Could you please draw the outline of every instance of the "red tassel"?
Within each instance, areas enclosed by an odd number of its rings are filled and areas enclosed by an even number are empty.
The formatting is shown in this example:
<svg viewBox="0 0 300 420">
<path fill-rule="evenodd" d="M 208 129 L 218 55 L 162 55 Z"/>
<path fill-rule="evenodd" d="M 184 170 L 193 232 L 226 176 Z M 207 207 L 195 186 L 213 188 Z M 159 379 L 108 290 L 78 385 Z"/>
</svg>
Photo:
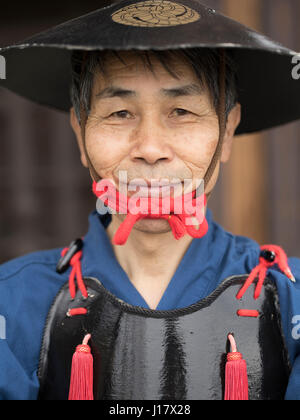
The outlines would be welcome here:
<svg viewBox="0 0 300 420">
<path fill-rule="evenodd" d="M 71 376 L 69 394 L 69 400 L 93 400 L 93 359 L 90 348 L 87 344 L 92 335 L 87 334 L 84 339 L 82 345 L 77 346 L 76 351 L 73 356 L 72 363 Z"/>
<path fill-rule="evenodd" d="M 227 361 L 225 369 L 225 393 L 224 400 L 248 400 L 248 387 L 247 366 L 245 361 L 241 353 L 237 352 L 236 344 L 233 336 L 229 333 L 228 338 L 231 344 L 231 351 L 233 352 L 227 354 Z"/>
</svg>

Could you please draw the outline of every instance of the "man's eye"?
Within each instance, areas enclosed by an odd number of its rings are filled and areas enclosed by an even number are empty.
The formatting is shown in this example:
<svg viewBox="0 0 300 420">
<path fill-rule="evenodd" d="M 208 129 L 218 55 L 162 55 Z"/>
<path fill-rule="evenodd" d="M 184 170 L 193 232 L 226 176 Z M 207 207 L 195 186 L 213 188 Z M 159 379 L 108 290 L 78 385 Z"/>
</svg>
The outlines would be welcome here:
<svg viewBox="0 0 300 420">
<path fill-rule="evenodd" d="M 113 113 L 108 117 L 115 117 L 123 119 L 126 119 L 130 117 L 130 115 L 129 111 L 125 110 L 120 110 L 122 111 L 118 111 Z"/>
<path fill-rule="evenodd" d="M 174 109 L 174 112 L 179 116 L 183 116 L 189 114 L 190 112 L 184 109 L 179 108 L 175 108 L 177 109 Z"/>
</svg>

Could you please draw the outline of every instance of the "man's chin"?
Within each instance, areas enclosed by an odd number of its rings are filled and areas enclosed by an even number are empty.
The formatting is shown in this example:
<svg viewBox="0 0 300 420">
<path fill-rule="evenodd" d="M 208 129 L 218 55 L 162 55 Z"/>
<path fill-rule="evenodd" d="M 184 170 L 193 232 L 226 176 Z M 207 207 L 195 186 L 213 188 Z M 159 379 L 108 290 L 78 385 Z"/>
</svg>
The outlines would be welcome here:
<svg viewBox="0 0 300 420">
<path fill-rule="evenodd" d="M 171 231 L 171 228 L 168 221 L 166 219 L 160 218 L 154 218 L 156 219 L 148 218 L 144 218 L 139 220 L 133 225 L 133 230 L 136 230 L 147 233 L 166 233 Z"/>
<path fill-rule="evenodd" d="M 162 233 L 166 233 L 172 230 L 167 220 L 163 219 L 154 219 L 146 218 L 140 220 L 134 225 L 134 229 L 147 233 L 155 233 L 157 234 Z"/>
</svg>

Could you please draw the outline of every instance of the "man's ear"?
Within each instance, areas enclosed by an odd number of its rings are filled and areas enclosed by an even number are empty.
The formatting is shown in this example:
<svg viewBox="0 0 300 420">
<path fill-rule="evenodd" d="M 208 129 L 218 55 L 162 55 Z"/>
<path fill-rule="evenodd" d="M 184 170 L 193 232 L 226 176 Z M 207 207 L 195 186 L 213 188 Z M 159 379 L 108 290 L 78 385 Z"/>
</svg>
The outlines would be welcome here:
<svg viewBox="0 0 300 420">
<path fill-rule="evenodd" d="M 82 165 L 87 168 L 88 168 L 88 164 L 86 156 L 84 149 L 82 136 L 81 131 L 81 127 L 77 118 L 74 107 L 73 106 L 70 110 L 70 124 L 73 130 L 76 137 L 80 153 Z"/>
<path fill-rule="evenodd" d="M 236 130 L 241 120 L 241 106 L 238 102 L 230 112 L 229 112 L 227 120 L 226 128 L 224 136 L 222 152 L 220 161 L 223 163 L 227 162 L 229 160 L 232 148 L 233 140 L 235 133 Z"/>
</svg>

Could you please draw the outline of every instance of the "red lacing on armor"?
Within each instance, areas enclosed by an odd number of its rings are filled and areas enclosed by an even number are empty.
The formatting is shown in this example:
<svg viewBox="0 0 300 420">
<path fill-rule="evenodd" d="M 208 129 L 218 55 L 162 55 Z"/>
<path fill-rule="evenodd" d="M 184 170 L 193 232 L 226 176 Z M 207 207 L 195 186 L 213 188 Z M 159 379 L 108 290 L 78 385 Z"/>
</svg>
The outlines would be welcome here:
<svg viewBox="0 0 300 420">
<path fill-rule="evenodd" d="M 69 289 L 70 295 L 72 300 L 74 300 L 76 295 L 76 283 L 83 297 L 86 299 L 88 298 L 88 293 L 85 285 L 83 280 L 82 273 L 81 265 L 82 251 L 78 251 L 72 258 L 70 261 L 70 265 L 72 269 L 69 276 Z M 85 315 L 87 312 L 87 308 L 77 308 L 69 309 L 67 316 Z M 68 248 L 64 248 L 61 254 L 63 258 L 67 254 Z M 77 282 L 74 282 L 76 278 Z"/>
<path fill-rule="evenodd" d="M 261 290 L 267 274 L 268 269 L 276 264 L 277 264 L 279 268 L 291 281 L 295 282 L 295 279 L 288 265 L 288 259 L 286 254 L 282 248 L 278 246 L 274 245 L 265 245 L 261 247 L 261 254 L 259 260 L 259 264 L 255 267 L 254 267 L 249 276 L 240 290 L 236 296 L 236 299 L 240 300 L 244 295 L 248 289 L 258 276 L 258 281 L 254 293 L 254 299 L 257 300 L 260 296 Z M 246 309 L 237 311 L 238 316 L 259 317 L 259 312 L 254 310 L 249 310 Z M 263 253 L 265 250 L 273 257 L 268 260 Z"/>
<path fill-rule="evenodd" d="M 237 311 L 237 315 L 241 317 L 250 317 L 257 318 L 259 315 L 259 311 L 255 310 L 254 310 L 241 309 Z"/>
<path fill-rule="evenodd" d="M 261 247 L 261 254 L 259 258 L 259 264 L 252 270 L 244 284 L 237 294 L 235 299 L 240 300 L 258 276 L 258 281 L 254 293 L 254 299 L 257 300 L 260 296 L 261 291 L 269 268 L 277 264 L 279 268 L 291 281 L 295 282 L 295 279 L 288 265 L 288 260 L 287 256 L 281 247 L 274 245 L 265 245 Z M 88 293 L 83 280 L 81 266 L 82 251 L 78 251 L 69 262 L 72 268 L 69 278 L 69 290 L 72 301 L 74 300 L 76 295 L 76 278 L 78 288 L 85 299 L 88 299 Z M 255 310 L 243 309 L 237 310 L 237 315 L 243 317 L 259 317 L 259 312 Z M 87 313 L 87 309 L 82 307 L 70 309 L 67 314 L 69 316 L 84 315 Z M 263 256 L 263 251 L 268 251 L 272 256 L 272 260 L 267 260 L 265 256 Z M 62 256 L 65 256 L 69 248 L 65 248 L 62 252 Z"/>
</svg>

